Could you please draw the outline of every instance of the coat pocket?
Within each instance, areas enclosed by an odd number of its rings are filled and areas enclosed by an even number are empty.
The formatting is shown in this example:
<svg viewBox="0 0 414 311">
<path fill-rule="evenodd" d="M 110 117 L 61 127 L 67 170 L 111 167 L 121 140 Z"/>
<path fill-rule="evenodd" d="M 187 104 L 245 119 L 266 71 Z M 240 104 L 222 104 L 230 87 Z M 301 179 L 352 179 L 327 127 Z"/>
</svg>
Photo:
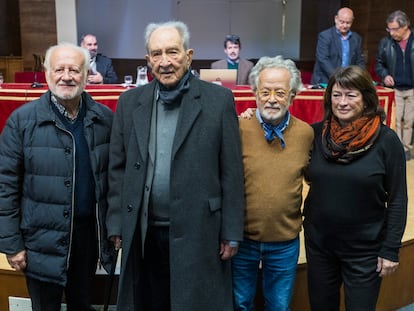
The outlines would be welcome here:
<svg viewBox="0 0 414 311">
<path fill-rule="evenodd" d="M 216 198 L 212 198 L 208 199 L 209 207 L 209 208 L 211 212 L 215 212 L 219 210 L 221 210 L 221 198 L 217 197 Z"/>
</svg>

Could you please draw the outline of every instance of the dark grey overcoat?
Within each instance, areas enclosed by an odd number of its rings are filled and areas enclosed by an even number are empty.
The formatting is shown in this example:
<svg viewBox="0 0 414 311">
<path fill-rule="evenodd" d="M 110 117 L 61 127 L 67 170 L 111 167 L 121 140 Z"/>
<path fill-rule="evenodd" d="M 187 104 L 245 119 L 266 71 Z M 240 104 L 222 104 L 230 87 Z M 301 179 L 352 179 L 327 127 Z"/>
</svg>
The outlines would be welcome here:
<svg viewBox="0 0 414 311">
<path fill-rule="evenodd" d="M 225 88 L 190 77 L 190 89 L 183 97 L 173 145 L 171 165 L 170 250 L 171 280 L 171 311 L 233 311 L 230 261 L 222 261 L 219 256 L 220 240 L 243 240 L 244 182 L 238 124 L 232 93 Z M 109 175 L 109 209 L 107 217 L 108 236 L 121 235 L 123 248 L 118 300 L 118 310 L 142 310 L 142 283 L 139 263 L 141 255 L 140 209 L 144 208 L 143 199 L 150 188 L 146 186 L 146 174 L 150 159 L 148 155 L 148 147 L 155 82 L 126 92 L 120 97 L 115 116 L 111 138 Z"/>
</svg>

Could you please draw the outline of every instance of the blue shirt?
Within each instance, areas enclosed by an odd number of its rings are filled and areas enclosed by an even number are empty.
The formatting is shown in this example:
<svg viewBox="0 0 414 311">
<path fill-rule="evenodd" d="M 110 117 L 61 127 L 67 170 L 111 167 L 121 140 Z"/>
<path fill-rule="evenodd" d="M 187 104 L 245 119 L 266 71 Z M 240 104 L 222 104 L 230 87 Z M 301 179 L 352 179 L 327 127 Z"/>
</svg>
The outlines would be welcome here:
<svg viewBox="0 0 414 311">
<path fill-rule="evenodd" d="M 340 34 L 338 30 L 336 30 L 337 34 L 340 36 L 342 49 L 342 58 L 341 67 L 345 67 L 349 65 L 350 63 L 350 48 L 349 39 L 352 34 L 352 31 L 349 31 L 347 35 L 344 37 Z"/>
</svg>

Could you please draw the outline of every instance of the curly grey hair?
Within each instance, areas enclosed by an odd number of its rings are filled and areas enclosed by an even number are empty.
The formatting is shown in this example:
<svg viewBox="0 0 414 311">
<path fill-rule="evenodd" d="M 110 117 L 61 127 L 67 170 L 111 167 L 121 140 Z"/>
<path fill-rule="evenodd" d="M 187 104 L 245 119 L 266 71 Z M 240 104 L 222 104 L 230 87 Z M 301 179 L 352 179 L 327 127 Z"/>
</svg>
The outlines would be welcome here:
<svg viewBox="0 0 414 311">
<path fill-rule="evenodd" d="M 265 69 L 270 68 L 283 68 L 289 71 L 291 76 L 290 81 L 290 85 L 291 93 L 296 94 L 303 89 L 303 86 L 300 72 L 293 61 L 289 59 L 284 59 L 281 55 L 273 57 L 261 57 L 257 63 L 252 69 L 249 76 L 249 82 L 253 91 L 256 92 L 258 85 L 259 76 L 261 72 Z"/>
</svg>

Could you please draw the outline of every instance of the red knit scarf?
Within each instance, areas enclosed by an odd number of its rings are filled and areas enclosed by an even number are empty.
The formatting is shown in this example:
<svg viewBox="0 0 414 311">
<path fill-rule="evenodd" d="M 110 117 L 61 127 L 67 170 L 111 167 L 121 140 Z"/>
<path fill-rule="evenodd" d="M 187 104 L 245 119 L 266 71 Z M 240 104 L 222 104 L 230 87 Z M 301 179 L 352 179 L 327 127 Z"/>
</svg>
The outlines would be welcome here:
<svg viewBox="0 0 414 311">
<path fill-rule="evenodd" d="M 323 151 L 326 158 L 335 161 L 347 163 L 361 156 L 372 146 L 379 134 L 380 128 L 380 116 L 375 116 L 374 118 L 366 117 L 362 117 L 343 127 L 340 125 L 336 117 L 332 117 L 324 122 L 324 125 L 322 133 L 322 141 Z"/>
</svg>

